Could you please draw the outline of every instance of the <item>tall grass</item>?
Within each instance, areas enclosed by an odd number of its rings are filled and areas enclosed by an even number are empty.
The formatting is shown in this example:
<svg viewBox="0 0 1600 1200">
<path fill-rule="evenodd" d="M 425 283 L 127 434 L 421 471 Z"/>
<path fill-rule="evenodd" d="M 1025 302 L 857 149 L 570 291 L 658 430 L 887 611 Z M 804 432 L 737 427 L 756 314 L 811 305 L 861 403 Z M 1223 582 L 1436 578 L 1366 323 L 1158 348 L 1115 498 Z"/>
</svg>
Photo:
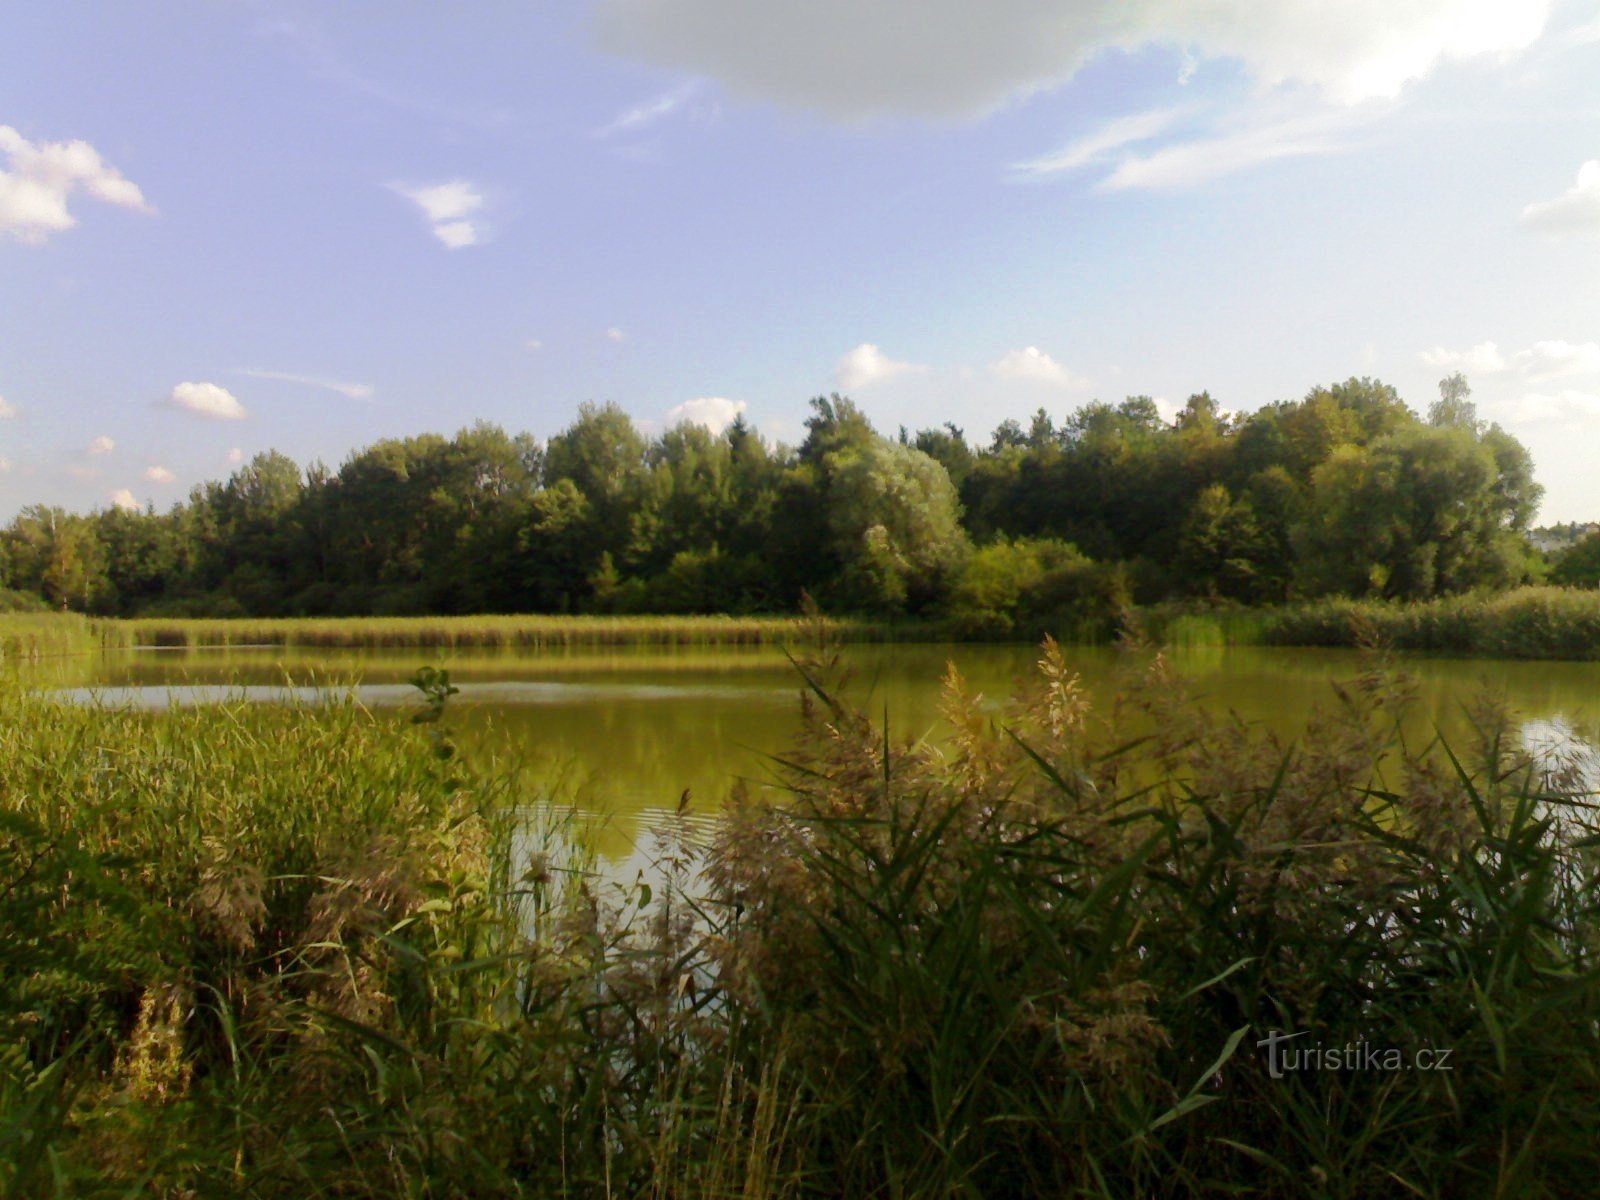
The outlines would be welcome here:
<svg viewBox="0 0 1600 1200">
<path fill-rule="evenodd" d="M 181 646 L 277 645 L 311 647 L 509 647 L 548 648 L 569 646 L 779 644 L 800 639 L 808 625 L 807 618 L 702 616 L 559 616 L 527 615 L 393 618 L 180 619 L 145 618 L 116 622 L 122 637 L 136 645 Z M 914 640 L 925 631 L 919 625 L 862 619 L 830 620 L 829 624 L 840 639 L 864 642 Z"/>
<path fill-rule="evenodd" d="M 90 653 L 102 644 L 101 633 L 96 623 L 78 614 L 46 612 L 0 612 L 0 664 L 21 662 L 65 655 Z"/>
<path fill-rule="evenodd" d="M 560 833 L 526 827 L 535 780 L 460 760 L 443 719 L 418 728 L 344 704 L 309 710 L 217 706 L 140 716 L 0 694 L 0 965 L 10 986 L 0 996 L 0 1192 L 23 1195 L 468 1196 L 968 1196 L 1555 1197 L 1587 1194 L 1600 1163 L 1592 1122 L 1600 1087 L 1600 867 L 1579 781 L 1547 778 L 1504 737 L 1505 717 L 1484 706 L 1473 746 L 1404 746 L 1397 732 L 1405 685 L 1376 672 L 1341 687 L 1295 745 L 1203 713 L 1159 658 L 1131 658 L 1123 696 L 1097 713 L 1052 643 L 1038 672 L 998 718 L 952 673 L 946 681 L 947 742 L 904 744 L 840 702 L 826 653 L 801 663 L 807 698 L 795 749 L 777 761 L 774 795 L 738 794 L 701 847 L 688 816 L 662 833 L 653 877 L 607 883 L 572 858 Z M 1328 1047 L 1450 1051 L 1449 1070 L 1269 1070 L 1256 1043 L 1276 1030 Z"/>
<path fill-rule="evenodd" d="M 1600 590 L 1533 586 L 1491 596 L 1460 596 L 1409 605 L 1333 599 L 1268 612 L 1260 636 L 1267 645 L 1354 646 L 1377 642 L 1405 651 L 1435 651 L 1505 658 L 1591 660 L 1600 658 Z"/>
</svg>

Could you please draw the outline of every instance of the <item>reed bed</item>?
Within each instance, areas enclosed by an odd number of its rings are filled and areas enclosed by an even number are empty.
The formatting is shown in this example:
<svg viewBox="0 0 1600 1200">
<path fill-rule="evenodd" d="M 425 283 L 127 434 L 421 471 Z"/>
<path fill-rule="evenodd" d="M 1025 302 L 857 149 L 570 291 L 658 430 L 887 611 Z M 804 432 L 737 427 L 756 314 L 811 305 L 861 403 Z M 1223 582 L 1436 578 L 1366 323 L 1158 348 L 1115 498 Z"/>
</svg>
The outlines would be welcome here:
<svg viewBox="0 0 1600 1200">
<path fill-rule="evenodd" d="M 1340 687 L 1294 745 L 1203 713 L 1158 655 L 1130 651 L 1123 694 L 1096 712 L 1051 642 L 1000 717 L 949 674 L 946 742 L 905 744 L 838 700 L 838 661 L 823 647 L 802 660 L 800 732 L 770 795 L 736 794 L 710 827 L 686 810 L 657 833 L 651 879 L 609 881 L 588 868 L 561 827 L 530 825 L 538 784 L 502 762 L 465 762 L 450 741 L 449 678 L 419 672 L 418 724 L 344 703 L 308 708 L 211 707 L 139 716 L 0 691 L 0 1085 L 0 1195 L 766 1197 L 1565 1197 L 1590 1193 L 1600 1162 L 1600 862 L 1583 779 L 1525 756 L 1492 704 L 1480 705 L 1471 746 L 1406 746 L 1397 733 L 1406 682 L 1376 669 Z M 1260 1042 L 1292 1033 L 1295 1047 L 1375 1046 L 1410 1069 L 1270 1060 Z"/>
<path fill-rule="evenodd" d="M 115 622 L 122 639 L 135 645 L 178 646 L 274 645 L 307 647 L 548 648 L 643 645 L 670 646 L 781 644 L 798 640 L 809 626 L 809 618 L 706 616 L 570 616 L 516 615 L 395 618 L 167 619 L 145 618 Z M 918 639 L 927 631 L 920 625 L 863 619 L 832 619 L 828 623 L 835 637 L 860 643 Z"/>
<path fill-rule="evenodd" d="M 0 664 L 26 662 L 67 655 L 91 653 L 102 645 L 102 632 L 97 623 L 82 615 L 71 613 L 42 613 L 0 612 Z"/>
<path fill-rule="evenodd" d="M 1456 596 L 1424 603 L 1402 604 L 1332 599 L 1270 611 L 1265 615 L 1258 637 L 1269 645 L 1355 647 L 1377 643 L 1402 651 L 1431 651 L 1500 658 L 1588 660 L 1600 659 L 1600 592 L 1594 589 L 1529 587 L 1489 596 Z"/>
</svg>

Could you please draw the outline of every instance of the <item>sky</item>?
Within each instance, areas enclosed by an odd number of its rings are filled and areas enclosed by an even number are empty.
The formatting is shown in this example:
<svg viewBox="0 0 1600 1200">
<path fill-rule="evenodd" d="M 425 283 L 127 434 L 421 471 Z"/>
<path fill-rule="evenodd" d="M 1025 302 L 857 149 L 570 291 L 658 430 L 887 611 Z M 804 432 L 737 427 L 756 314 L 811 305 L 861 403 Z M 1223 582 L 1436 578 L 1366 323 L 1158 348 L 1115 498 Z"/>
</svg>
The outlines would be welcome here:
<svg viewBox="0 0 1600 1200">
<path fill-rule="evenodd" d="M 811 396 L 848 393 L 884 432 L 955 422 L 978 444 L 1004 419 L 1145 393 L 1172 412 L 1198 390 L 1239 413 L 1353 376 L 1376 376 L 1423 413 L 1446 374 L 1465 372 L 1481 414 L 1524 440 L 1547 490 L 1540 521 L 1600 520 L 1600 1 L 1547 0 L 481 0 L 445 6 L 396 0 L 9 0 L 0 12 L 0 520 L 33 503 L 168 507 L 263 449 L 335 465 L 371 441 L 491 421 L 544 438 L 568 425 L 582 401 L 616 401 L 651 432 L 688 419 L 719 427 L 739 412 L 774 441 L 798 442 Z"/>
</svg>

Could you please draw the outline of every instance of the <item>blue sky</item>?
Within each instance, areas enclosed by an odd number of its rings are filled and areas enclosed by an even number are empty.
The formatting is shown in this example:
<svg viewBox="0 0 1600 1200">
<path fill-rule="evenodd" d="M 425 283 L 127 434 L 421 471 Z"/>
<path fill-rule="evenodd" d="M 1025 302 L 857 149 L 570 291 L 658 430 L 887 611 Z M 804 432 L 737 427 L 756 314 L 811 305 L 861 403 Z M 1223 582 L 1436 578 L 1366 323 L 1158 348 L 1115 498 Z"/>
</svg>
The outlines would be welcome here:
<svg viewBox="0 0 1600 1200">
<path fill-rule="evenodd" d="M 333 464 L 371 440 L 491 420 L 548 437 L 586 400 L 616 400 L 652 430 L 686 418 L 718 424 L 739 410 L 772 438 L 796 441 L 809 396 L 845 390 L 886 430 L 955 421 L 980 443 L 1002 418 L 1147 393 L 1172 406 L 1202 388 L 1239 412 L 1353 375 L 1376 375 L 1424 410 L 1445 373 L 1465 370 L 1481 410 L 1527 442 L 1548 491 L 1541 520 L 1600 519 L 1600 3 L 1530 0 L 1206 0 L 878 0 L 617 0 L 424 4 L 12 0 L 0 15 L 0 518 L 29 503 L 167 505 L 266 447 Z"/>
</svg>

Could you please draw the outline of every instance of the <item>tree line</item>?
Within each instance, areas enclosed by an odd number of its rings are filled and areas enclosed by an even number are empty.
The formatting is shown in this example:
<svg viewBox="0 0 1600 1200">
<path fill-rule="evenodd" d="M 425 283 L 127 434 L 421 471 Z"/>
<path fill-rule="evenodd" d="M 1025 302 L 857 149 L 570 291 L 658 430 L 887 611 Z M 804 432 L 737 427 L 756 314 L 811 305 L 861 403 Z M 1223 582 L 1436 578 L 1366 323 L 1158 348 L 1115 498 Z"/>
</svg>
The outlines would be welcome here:
<svg viewBox="0 0 1600 1200">
<path fill-rule="evenodd" d="M 1026 426 L 1008 419 L 978 448 L 953 424 L 885 437 L 847 397 L 815 398 L 798 447 L 771 444 L 740 418 L 719 434 L 689 423 L 648 438 L 616 404 L 583 404 L 571 425 L 545 442 L 483 422 L 454 434 L 385 439 L 351 454 L 337 470 L 263 452 L 224 481 L 203 483 L 167 512 L 24 510 L 0 533 L 0 587 L 54 606 L 107 615 L 379 615 L 496 612 L 784 612 L 808 593 L 830 611 L 944 617 L 973 637 L 1100 621 L 1120 606 L 1188 596 L 1261 604 L 1320 594 L 1411 599 L 1521 583 L 1536 568 L 1525 536 L 1541 495 L 1527 450 L 1502 428 L 1479 421 L 1461 376 L 1449 378 L 1424 418 L 1380 381 L 1355 378 L 1237 417 L 1200 392 L 1169 422 L 1149 396 L 1086 404 L 1057 421 L 1042 408 Z"/>
</svg>

